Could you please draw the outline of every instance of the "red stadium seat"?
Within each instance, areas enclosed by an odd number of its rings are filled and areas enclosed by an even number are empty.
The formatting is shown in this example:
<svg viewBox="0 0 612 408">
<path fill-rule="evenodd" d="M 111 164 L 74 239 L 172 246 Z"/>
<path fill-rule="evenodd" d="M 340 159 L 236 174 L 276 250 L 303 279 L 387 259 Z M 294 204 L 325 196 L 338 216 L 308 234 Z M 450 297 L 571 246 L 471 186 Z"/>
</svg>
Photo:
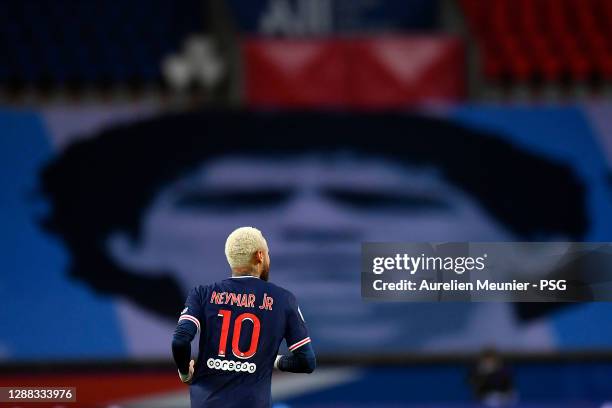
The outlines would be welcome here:
<svg viewBox="0 0 612 408">
<path fill-rule="evenodd" d="M 602 75 L 604 79 L 608 81 L 612 81 L 612 55 L 609 54 L 604 56 L 599 60 L 599 63 L 602 68 Z"/>
<path fill-rule="evenodd" d="M 544 80 L 548 82 L 554 82 L 558 81 L 561 77 L 562 70 L 562 66 L 561 62 L 559 58 L 553 55 L 549 55 L 542 58 L 540 63 L 542 75 Z"/>
</svg>

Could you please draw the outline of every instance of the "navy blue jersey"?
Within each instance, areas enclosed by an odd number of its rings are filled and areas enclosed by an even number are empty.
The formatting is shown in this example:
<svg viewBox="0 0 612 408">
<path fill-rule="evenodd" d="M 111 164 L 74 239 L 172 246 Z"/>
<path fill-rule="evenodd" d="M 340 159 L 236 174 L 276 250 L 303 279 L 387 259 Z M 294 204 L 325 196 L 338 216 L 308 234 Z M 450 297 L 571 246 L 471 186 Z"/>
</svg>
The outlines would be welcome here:
<svg viewBox="0 0 612 408">
<path fill-rule="evenodd" d="M 190 390 L 192 407 L 269 407 L 271 403 L 271 377 L 275 358 L 282 340 L 286 339 L 289 350 L 293 351 L 310 342 L 305 324 L 295 298 L 290 292 L 276 285 L 251 276 L 229 278 L 211 285 L 195 287 L 189 294 L 184 310 L 179 319 L 192 321 L 200 330 L 199 353 L 195 366 L 194 378 Z"/>
</svg>

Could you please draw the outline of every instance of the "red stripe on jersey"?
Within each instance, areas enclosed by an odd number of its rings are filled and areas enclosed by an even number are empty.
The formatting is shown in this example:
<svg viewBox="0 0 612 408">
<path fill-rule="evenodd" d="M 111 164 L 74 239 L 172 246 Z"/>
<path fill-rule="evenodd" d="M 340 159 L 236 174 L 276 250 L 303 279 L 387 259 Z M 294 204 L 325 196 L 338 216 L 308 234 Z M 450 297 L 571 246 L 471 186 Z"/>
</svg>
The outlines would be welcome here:
<svg viewBox="0 0 612 408">
<path fill-rule="evenodd" d="M 288 347 L 289 351 L 293 351 L 302 346 L 306 344 L 311 342 L 311 341 L 310 337 L 308 337 Z"/>
<path fill-rule="evenodd" d="M 179 317 L 179 321 L 184 320 L 188 320 L 193 322 L 197 327 L 198 331 L 200 331 L 200 323 L 198 319 L 193 316 L 189 315 L 182 315 Z"/>
</svg>

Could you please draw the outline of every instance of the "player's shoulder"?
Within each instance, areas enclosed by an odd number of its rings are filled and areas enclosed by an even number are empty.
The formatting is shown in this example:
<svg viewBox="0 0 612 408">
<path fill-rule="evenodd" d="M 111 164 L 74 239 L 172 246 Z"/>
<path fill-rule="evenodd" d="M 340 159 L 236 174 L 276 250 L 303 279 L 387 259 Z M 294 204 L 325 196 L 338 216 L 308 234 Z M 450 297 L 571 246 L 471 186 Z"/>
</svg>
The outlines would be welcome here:
<svg viewBox="0 0 612 408">
<path fill-rule="evenodd" d="M 189 296 L 196 296 L 202 299 L 204 299 L 209 290 L 210 285 L 197 285 L 193 287 L 192 288 L 189 293 Z"/>
<path fill-rule="evenodd" d="M 288 301 L 293 302 L 295 302 L 296 297 L 295 296 L 291 291 L 281 286 L 271 282 L 266 282 L 267 285 L 279 296 L 281 296 Z"/>
<path fill-rule="evenodd" d="M 232 289 L 230 285 L 232 283 L 225 280 L 221 280 L 207 284 L 202 284 L 194 286 L 191 290 L 189 296 L 197 299 L 204 303 L 208 302 L 212 294 L 216 292 L 218 293 L 227 291 Z"/>
</svg>

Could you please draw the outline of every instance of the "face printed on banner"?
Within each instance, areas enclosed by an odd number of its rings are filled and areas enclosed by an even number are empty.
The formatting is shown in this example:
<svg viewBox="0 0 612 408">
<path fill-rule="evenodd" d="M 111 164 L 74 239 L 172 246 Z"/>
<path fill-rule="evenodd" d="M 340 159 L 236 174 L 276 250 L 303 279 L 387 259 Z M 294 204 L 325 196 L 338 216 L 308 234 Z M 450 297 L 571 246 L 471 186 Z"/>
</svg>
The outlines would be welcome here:
<svg viewBox="0 0 612 408">
<path fill-rule="evenodd" d="M 108 242 L 109 249 L 118 262 L 135 271 L 158 270 L 168 267 L 175 270 L 185 290 L 202 283 L 202 275 L 224 278 L 229 270 L 221 248 L 228 231 L 235 225 L 256 224 L 274 244 L 272 250 L 276 268 L 283 271 L 272 278 L 283 281 L 285 273 L 291 283 L 318 274 L 331 278 L 354 274 L 354 259 L 344 267 L 338 268 L 338 261 L 325 261 L 329 257 L 348 255 L 353 259 L 357 243 L 376 240 L 391 241 L 508 240 L 513 236 L 487 214 L 474 200 L 439 177 L 434 170 L 412 169 L 387 159 L 348 155 L 339 155 L 333 158 L 310 155 L 289 159 L 227 156 L 204 165 L 198 171 L 175 182 L 162 190 L 145 213 L 141 239 L 137 244 L 120 232 L 111 235 Z M 309 273 L 300 273 L 300 268 L 313 269 L 309 264 L 320 266 Z"/>
<path fill-rule="evenodd" d="M 370 314 L 373 307 L 363 307 L 359 293 L 359 243 L 370 241 L 434 241 L 467 240 L 499 241 L 510 240 L 514 237 L 482 209 L 474 199 L 448 183 L 433 170 L 408 167 L 395 161 L 378 157 L 339 153 L 302 155 L 289 158 L 246 156 L 224 156 L 204 164 L 196 171 L 163 188 L 145 212 L 139 241 L 135 242 L 119 230 L 109 237 L 108 250 L 117 263 L 137 273 L 159 270 L 170 270 L 185 291 L 196 285 L 227 277 L 230 271 L 223 253 L 223 244 L 228 232 L 240 225 L 254 225 L 263 231 L 269 243 L 272 261 L 271 281 L 292 288 L 311 317 L 311 324 L 322 340 L 343 342 L 342 337 L 355 328 L 355 321 Z M 422 329 L 437 311 L 446 318 L 448 305 L 428 306 L 428 314 L 406 313 L 403 318 L 390 311 L 376 321 L 363 321 L 382 342 L 389 342 L 408 329 L 414 339 L 432 333 Z M 402 310 L 418 312 L 419 305 L 402 305 Z M 364 336 L 363 342 L 372 342 Z M 382 304 L 379 309 L 389 308 Z"/>
<path fill-rule="evenodd" d="M 522 149 L 498 136 L 434 118 L 397 114 L 290 113 L 266 114 L 249 112 L 199 113 L 166 116 L 106 130 L 59 156 L 43 173 L 43 189 L 52 205 L 44 226 L 61 237 L 73 256 L 69 276 L 122 301 L 121 319 L 149 323 L 153 330 L 161 321 L 173 323 L 189 288 L 228 277 L 231 272 L 224 255 L 224 243 L 228 233 L 241 225 L 252 225 L 263 231 L 270 246 L 270 280 L 293 291 L 323 350 L 364 351 L 375 347 L 388 352 L 409 347 L 432 350 L 465 349 L 505 339 L 514 348 L 522 325 L 551 311 L 530 305 L 526 314 L 516 305 L 370 303 L 362 301 L 360 286 L 360 242 L 376 241 L 502 241 L 547 240 L 552 236 L 581 237 L 585 230 L 584 187 L 570 167 Z M 541 336 L 524 344 L 550 344 L 550 337 Z M 151 344 L 146 330 L 141 330 L 142 343 Z M 264 141 L 252 135 L 267 135 Z"/>
</svg>

